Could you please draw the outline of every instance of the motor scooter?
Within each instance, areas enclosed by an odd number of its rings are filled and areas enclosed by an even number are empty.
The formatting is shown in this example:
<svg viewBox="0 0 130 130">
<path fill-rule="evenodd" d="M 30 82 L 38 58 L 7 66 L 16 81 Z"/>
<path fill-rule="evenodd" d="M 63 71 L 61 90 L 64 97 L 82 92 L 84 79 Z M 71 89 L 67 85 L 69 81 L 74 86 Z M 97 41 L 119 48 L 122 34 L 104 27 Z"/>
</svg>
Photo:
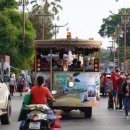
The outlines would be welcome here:
<svg viewBox="0 0 130 130">
<path fill-rule="evenodd" d="M 24 128 L 24 130 L 60 130 L 62 126 L 61 121 L 60 123 L 60 118 L 59 116 L 53 117 L 53 114 L 50 112 L 54 112 L 46 105 L 38 104 L 34 104 L 32 105 L 28 105 L 24 106 L 25 111 L 26 109 L 27 115 L 26 120 L 23 122 L 23 126 L 22 124 L 20 125 L 25 127 Z M 52 120 L 50 121 L 49 119 L 48 121 L 48 116 L 52 116 L 51 118 Z M 23 129 L 19 129 L 22 130 L 23 130 Z"/>
</svg>

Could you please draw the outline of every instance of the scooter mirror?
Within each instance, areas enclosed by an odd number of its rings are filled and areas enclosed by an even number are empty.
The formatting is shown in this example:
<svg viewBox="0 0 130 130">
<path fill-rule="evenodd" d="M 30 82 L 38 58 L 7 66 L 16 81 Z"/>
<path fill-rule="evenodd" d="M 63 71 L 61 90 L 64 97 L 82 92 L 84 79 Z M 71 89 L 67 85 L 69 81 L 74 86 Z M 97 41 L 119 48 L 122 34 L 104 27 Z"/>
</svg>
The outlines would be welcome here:
<svg viewBox="0 0 130 130">
<path fill-rule="evenodd" d="M 57 92 L 56 90 L 52 90 L 51 92 L 54 96 Z"/>
</svg>

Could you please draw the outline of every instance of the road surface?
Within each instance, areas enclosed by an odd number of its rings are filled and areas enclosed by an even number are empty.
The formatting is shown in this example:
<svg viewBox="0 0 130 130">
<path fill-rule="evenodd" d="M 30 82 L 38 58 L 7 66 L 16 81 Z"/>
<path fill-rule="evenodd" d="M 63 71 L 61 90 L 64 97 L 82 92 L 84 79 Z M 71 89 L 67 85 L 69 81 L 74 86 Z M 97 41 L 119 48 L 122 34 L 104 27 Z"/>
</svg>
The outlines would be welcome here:
<svg viewBox="0 0 130 130">
<path fill-rule="evenodd" d="M 62 123 L 63 127 L 62 130 L 129 130 L 130 128 L 130 116 L 129 119 L 124 119 L 124 113 L 117 110 L 108 110 L 107 107 L 107 98 L 101 98 L 101 104 L 99 108 L 94 108 L 93 111 L 93 115 L 91 119 L 88 119 L 84 118 L 84 115 L 78 111 L 72 111 L 72 112 L 68 114 L 64 113 L 63 116 Z M 23 99 L 23 97 L 20 97 L 19 94 L 16 93 L 12 99 L 12 123 L 9 125 L 0 125 L 0 130 L 18 130 L 20 122 L 17 121 L 19 113 Z"/>
</svg>

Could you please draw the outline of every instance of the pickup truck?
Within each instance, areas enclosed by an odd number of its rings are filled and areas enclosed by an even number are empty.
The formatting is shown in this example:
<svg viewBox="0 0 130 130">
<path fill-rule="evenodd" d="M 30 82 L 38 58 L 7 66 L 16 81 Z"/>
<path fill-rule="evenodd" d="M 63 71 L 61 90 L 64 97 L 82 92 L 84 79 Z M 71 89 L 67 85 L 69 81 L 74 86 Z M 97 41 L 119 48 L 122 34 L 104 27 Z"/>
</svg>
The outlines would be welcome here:
<svg viewBox="0 0 130 130">
<path fill-rule="evenodd" d="M 0 78 L 0 116 L 1 124 L 9 124 L 11 121 L 11 99 L 8 85 L 1 79 L 3 78 Z"/>
</svg>

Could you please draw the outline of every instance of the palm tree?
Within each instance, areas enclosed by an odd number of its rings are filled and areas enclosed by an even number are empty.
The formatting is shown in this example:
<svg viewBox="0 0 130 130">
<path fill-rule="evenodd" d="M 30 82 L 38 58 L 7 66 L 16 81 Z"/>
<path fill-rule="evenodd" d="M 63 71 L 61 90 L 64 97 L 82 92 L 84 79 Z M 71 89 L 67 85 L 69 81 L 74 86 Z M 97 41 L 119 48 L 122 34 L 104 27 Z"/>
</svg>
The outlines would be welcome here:
<svg viewBox="0 0 130 130">
<path fill-rule="evenodd" d="M 30 19 L 32 22 L 36 31 L 37 37 L 36 39 L 42 39 L 44 35 L 44 39 L 50 39 L 52 38 L 54 34 L 52 26 L 53 26 L 53 23 L 52 22 L 54 17 L 44 17 L 44 27 L 43 25 L 43 21 L 42 23 L 43 19 L 41 17 L 33 16 L 35 17 L 30 17 Z M 32 0 L 31 3 L 32 4 L 33 4 L 32 10 L 31 14 L 50 14 L 54 13 L 57 14 L 59 12 L 57 8 L 55 7 L 60 7 L 60 5 L 57 5 L 54 1 L 49 3 L 48 4 L 48 0 Z"/>
<path fill-rule="evenodd" d="M 48 9 L 51 13 L 58 14 L 59 13 L 59 9 L 62 10 L 62 8 L 58 3 L 62 2 L 60 1 L 62 0 L 52 0 L 54 1 L 51 0 L 49 3 L 49 0 L 32 0 L 31 3 L 31 4 L 35 4 L 33 6 L 33 10 L 36 11 L 38 12 L 36 13 L 41 13 L 41 11 L 43 11 L 45 6 L 49 8 Z"/>
<path fill-rule="evenodd" d="M 58 3 L 62 1 L 59 0 L 32 0 L 31 3 L 33 5 L 32 10 L 32 14 L 57 14 L 59 13 L 59 9 L 63 9 L 62 8 Z M 53 29 L 52 31 L 53 27 L 52 29 L 53 24 L 52 22 L 54 18 L 55 17 L 44 17 L 44 28 L 41 27 L 42 20 L 39 16 L 39 18 L 37 17 L 36 19 L 36 17 L 32 20 L 31 20 L 36 30 L 37 34 L 37 39 L 41 39 L 43 35 L 44 35 L 44 39 L 51 39 L 54 34 Z M 44 34 L 43 34 L 41 33 L 43 33 L 42 29 L 44 30 Z M 39 26 L 39 30 L 38 28 Z"/>
<path fill-rule="evenodd" d="M 62 1 L 60 0 L 54 0 L 54 1 L 50 3 L 50 7 L 52 7 L 52 12 L 54 12 L 56 14 L 60 13 L 59 12 L 58 8 L 59 9 L 62 10 L 62 6 L 61 6 L 57 3 Z"/>
</svg>

